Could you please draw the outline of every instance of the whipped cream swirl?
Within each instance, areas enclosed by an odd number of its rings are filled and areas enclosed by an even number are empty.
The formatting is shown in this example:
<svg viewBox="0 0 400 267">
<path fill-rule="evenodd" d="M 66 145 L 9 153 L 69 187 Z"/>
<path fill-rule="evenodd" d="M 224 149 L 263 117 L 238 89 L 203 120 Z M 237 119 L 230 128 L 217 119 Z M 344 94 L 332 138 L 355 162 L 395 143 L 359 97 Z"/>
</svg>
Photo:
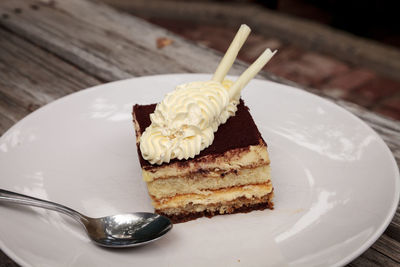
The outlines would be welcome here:
<svg viewBox="0 0 400 267">
<path fill-rule="evenodd" d="M 204 149 L 211 145 L 214 139 L 214 132 L 217 131 L 219 125 L 225 123 L 229 117 L 235 114 L 239 100 L 240 94 L 237 95 L 230 100 L 229 89 L 233 83 L 225 79 L 222 83 L 214 81 L 205 81 L 188 83 L 177 86 L 174 91 L 167 94 L 162 102 L 157 105 L 154 113 L 150 115 L 151 124 L 142 135 L 140 139 L 140 147 L 143 158 L 153 164 L 161 164 L 175 158 L 181 160 L 195 157 Z"/>
</svg>

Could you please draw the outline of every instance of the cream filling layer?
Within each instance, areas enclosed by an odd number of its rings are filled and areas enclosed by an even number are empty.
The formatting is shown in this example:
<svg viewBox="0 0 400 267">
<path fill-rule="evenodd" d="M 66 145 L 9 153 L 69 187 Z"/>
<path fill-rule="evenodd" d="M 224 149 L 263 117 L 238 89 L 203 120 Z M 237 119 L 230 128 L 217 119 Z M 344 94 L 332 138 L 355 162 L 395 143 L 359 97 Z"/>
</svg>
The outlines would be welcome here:
<svg viewBox="0 0 400 267">
<path fill-rule="evenodd" d="M 166 198 L 156 201 L 153 198 L 153 205 L 156 210 L 160 210 L 172 208 L 183 208 L 188 205 L 211 205 L 223 202 L 231 201 L 238 198 L 243 197 L 248 199 L 255 198 L 260 198 L 273 191 L 272 183 L 268 182 L 264 184 L 252 185 L 222 189 L 215 191 L 210 195 L 194 194 L 177 195 L 177 196 L 170 198 Z"/>
<path fill-rule="evenodd" d="M 201 173 L 189 178 L 180 177 L 176 177 L 165 179 L 157 179 L 147 184 L 149 194 L 156 199 L 167 197 L 171 197 L 176 195 L 193 193 L 203 195 L 209 195 L 213 193 L 213 190 L 251 184 L 260 184 L 265 183 L 270 180 L 270 165 L 264 165 L 259 167 L 251 169 L 241 169 L 226 173 L 218 171 L 219 172 L 211 171 L 201 175 Z"/>
<path fill-rule="evenodd" d="M 244 168 L 252 168 L 270 164 L 267 148 L 264 144 L 254 146 L 251 146 L 247 149 L 236 149 L 230 150 L 217 157 L 213 157 L 209 154 L 201 158 L 203 159 L 198 161 L 194 160 L 188 161 L 184 167 L 181 167 L 179 162 L 166 165 L 162 165 L 159 167 L 152 168 L 148 170 L 144 169 L 142 171 L 144 181 L 149 182 L 158 179 L 164 179 L 176 177 L 185 177 L 190 176 L 191 173 L 195 173 L 199 170 L 209 171 L 207 170 L 218 171 L 223 171 L 227 172 Z"/>
</svg>

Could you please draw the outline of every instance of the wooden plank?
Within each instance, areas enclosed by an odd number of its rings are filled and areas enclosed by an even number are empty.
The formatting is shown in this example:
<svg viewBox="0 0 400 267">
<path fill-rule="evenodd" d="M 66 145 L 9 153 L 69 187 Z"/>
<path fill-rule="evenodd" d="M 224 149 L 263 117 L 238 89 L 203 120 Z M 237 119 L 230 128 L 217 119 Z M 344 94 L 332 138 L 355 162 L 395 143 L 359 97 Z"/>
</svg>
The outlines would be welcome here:
<svg viewBox="0 0 400 267">
<path fill-rule="evenodd" d="M 0 135 L 13 124 L 34 110 L 43 105 L 63 96 L 82 89 L 99 84 L 100 81 L 88 75 L 57 57 L 0 28 L 0 125 Z"/>
<path fill-rule="evenodd" d="M 169 34 L 166 30 L 153 26 L 140 19 L 114 11 L 106 6 L 96 5 L 90 2 L 74 0 L 70 1 L 58 1 L 52 6 L 43 5 L 37 10 L 33 10 L 28 7 L 37 1 L 4 1 L 1 6 L 1 12 L 8 15 L 8 19 L 2 19 L 1 23 L 10 30 L 24 37 L 84 69 L 91 74 L 106 81 L 110 81 L 128 78 L 134 76 L 154 74 L 184 72 L 213 72 L 218 58 L 211 53 L 207 52 L 206 48 L 195 47 L 177 36 Z M 156 40 L 161 37 L 167 37 L 173 39 L 173 44 L 162 49 L 157 49 Z M 23 11 L 18 14 L 12 13 L 17 7 Z M 199 54 L 205 56 L 199 58 Z"/>
<path fill-rule="evenodd" d="M 18 265 L 9 258 L 8 256 L 1 252 L 1 249 L 0 251 L 0 266 L 3 267 L 16 267 L 20 266 Z"/>
<path fill-rule="evenodd" d="M 349 264 L 346 266 L 353 267 L 359 266 L 364 267 L 373 267 L 380 266 L 391 267 L 395 267 L 399 266 L 399 263 L 379 252 L 374 249 L 370 248 L 359 257 L 357 258 Z"/>
<path fill-rule="evenodd" d="M 400 50 L 369 39 L 364 38 L 308 20 L 293 16 L 281 14 L 271 10 L 247 3 L 221 3 L 217 1 L 191 1 L 171 0 L 167 1 L 159 0 L 101 0 L 122 10 L 126 10 L 135 15 L 151 17 L 183 20 L 200 23 L 224 25 L 239 25 L 245 21 L 256 31 L 260 32 L 267 36 L 275 36 L 286 43 L 293 43 L 308 50 L 320 51 L 354 64 L 361 64 L 394 79 L 399 79 L 400 65 Z"/>
<path fill-rule="evenodd" d="M 381 253 L 387 256 L 399 264 L 400 264 L 400 243 L 399 241 L 392 238 L 385 234 L 384 234 L 373 244 L 372 248 Z"/>
</svg>

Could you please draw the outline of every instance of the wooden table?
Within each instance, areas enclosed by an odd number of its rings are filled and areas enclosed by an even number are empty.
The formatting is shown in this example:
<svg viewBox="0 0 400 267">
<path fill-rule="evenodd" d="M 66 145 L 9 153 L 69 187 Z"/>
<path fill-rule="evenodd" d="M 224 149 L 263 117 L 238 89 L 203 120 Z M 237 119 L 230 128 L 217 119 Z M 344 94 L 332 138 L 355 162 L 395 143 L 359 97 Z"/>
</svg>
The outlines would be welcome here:
<svg viewBox="0 0 400 267">
<path fill-rule="evenodd" d="M 97 84 L 139 76 L 168 73 L 185 73 L 190 72 L 209 73 L 213 71 L 221 55 L 215 51 L 191 43 L 169 32 L 130 15 L 116 11 L 96 1 L 80 0 L 29 0 L 25 1 L 15 0 L 1 0 L 0 5 L 0 134 L 4 133 L 9 127 L 34 110 L 58 98 Z M 352 262 L 350 266 L 368 266 L 372 265 L 393 266 L 400 264 L 400 214 L 398 209 L 396 215 L 387 229 L 377 242 L 361 256 Z M 334 102 L 355 114 L 377 131 L 391 149 L 399 166 L 400 158 L 400 123 L 374 114 L 356 105 L 335 99 L 330 99 Z M 300 87 L 300 86 L 263 72 L 259 77 Z M 0 252 L 0 266 L 17 266 L 9 258 Z M 174 43 L 162 48 L 157 48 L 157 38 L 170 38 Z M 247 65 L 238 61 L 232 69 L 231 74 L 240 74 Z M 321 93 L 310 88 L 303 89 L 322 95 Z"/>
</svg>

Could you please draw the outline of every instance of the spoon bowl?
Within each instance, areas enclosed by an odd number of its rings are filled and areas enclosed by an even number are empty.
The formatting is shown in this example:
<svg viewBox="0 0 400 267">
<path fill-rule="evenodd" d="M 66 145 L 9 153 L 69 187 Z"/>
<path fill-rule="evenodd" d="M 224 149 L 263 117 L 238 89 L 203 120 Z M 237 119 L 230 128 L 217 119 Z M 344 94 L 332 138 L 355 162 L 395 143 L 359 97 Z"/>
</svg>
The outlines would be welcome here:
<svg viewBox="0 0 400 267">
<path fill-rule="evenodd" d="M 4 202 L 39 207 L 60 212 L 70 216 L 83 225 L 90 239 L 96 244 L 105 247 L 117 248 L 138 246 L 150 243 L 160 238 L 172 229 L 172 222 L 167 218 L 158 214 L 143 212 L 128 213 L 108 216 L 99 218 L 92 218 L 84 215 L 68 207 L 52 202 L 9 191 L 0 189 L 0 202 Z"/>
<path fill-rule="evenodd" d="M 92 241 L 101 246 L 110 247 L 129 247 L 147 244 L 160 238 L 172 228 L 172 225 L 169 219 L 163 216 L 153 213 L 138 212 L 134 213 L 120 214 L 98 218 L 92 218 L 86 217 L 84 224 L 87 232 Z M 102 228 L 102 232 L 98 230 Z"/>
</svg>

